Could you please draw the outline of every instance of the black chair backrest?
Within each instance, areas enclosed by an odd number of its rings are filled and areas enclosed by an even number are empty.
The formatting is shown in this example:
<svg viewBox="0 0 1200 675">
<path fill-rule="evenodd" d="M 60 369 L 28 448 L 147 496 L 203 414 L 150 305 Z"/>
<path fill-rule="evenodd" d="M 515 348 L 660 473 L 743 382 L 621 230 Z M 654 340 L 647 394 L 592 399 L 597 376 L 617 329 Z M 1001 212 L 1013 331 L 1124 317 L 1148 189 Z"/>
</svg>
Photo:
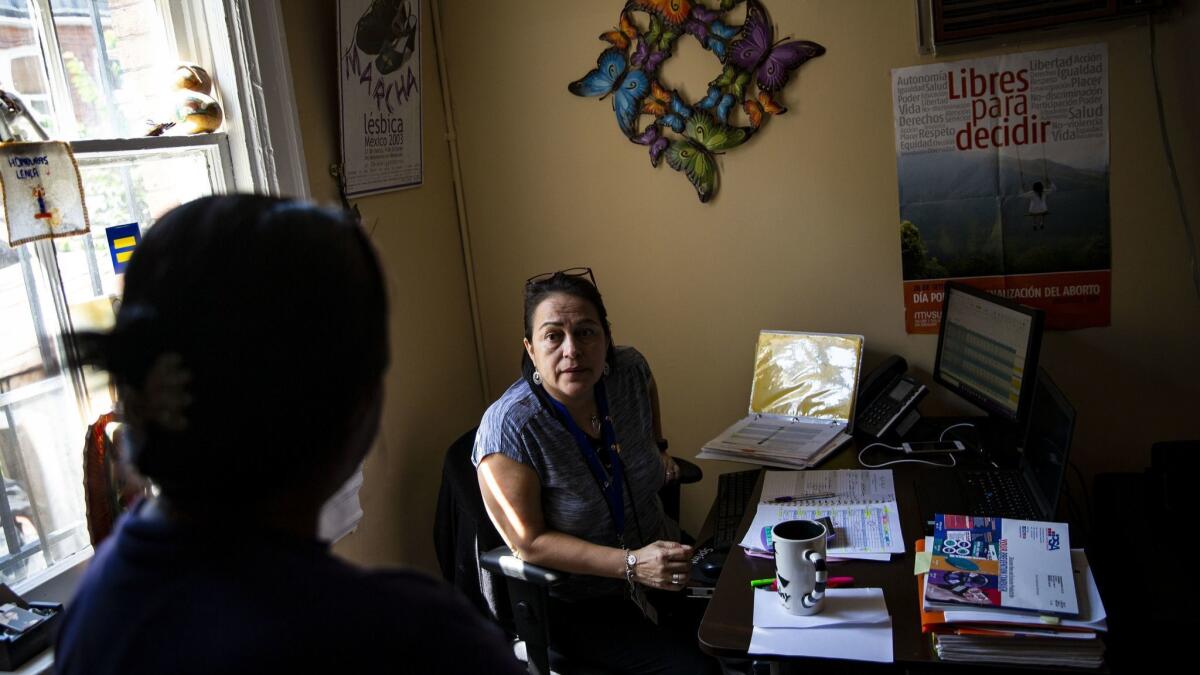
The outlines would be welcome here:
<svg viewBox="0 0 1200 675">
<path fill-rule="evenodd" d="M 1182 514 L 1184 504 L 1190 501 L 1190 493 L 1197 468 L 1200 468 L 1200 440 L 1158 441 L 1151 446 L 1151 467 L 1149 472 L 1154 485 L 1155 498 L 1164 515 L 1175 513 Z"/>
<path fill-rule="evenodd" d="M 469 601 L 511 633 L 512 627 L 507 590 L 503 581 L 480 566 L 480 555 L 504 543 L 488 516 L 482 499 L 475 468 L 471 460 L 476 430 L 472 428 L 451 445 L 445 456 L 434 529 L 435 549 L 443 577 L 462 592 Z"/>
</svg>

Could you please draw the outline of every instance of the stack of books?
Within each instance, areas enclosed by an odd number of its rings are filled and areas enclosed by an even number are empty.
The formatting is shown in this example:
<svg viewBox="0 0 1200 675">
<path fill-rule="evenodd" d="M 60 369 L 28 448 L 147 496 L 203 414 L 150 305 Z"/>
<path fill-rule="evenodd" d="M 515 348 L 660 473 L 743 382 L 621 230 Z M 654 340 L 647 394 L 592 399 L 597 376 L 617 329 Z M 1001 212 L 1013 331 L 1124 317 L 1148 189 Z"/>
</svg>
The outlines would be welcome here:
<svg viewBox="0 0 1200 675">
<path fill-rule="evenodd" d="M 935 536 L 917 543 L 918 565 L 923 631 L 931 635 L 933 649 L 939 658 L 947 661 L 1097 668 L 1103 664 L 1104 645 L 1098 634 L 1107 630 L 1105 611 L 1083 550 L 1070 550 L 1066 523 L 945 515 L 938 514 L 935 521 Z"/>
</svg>

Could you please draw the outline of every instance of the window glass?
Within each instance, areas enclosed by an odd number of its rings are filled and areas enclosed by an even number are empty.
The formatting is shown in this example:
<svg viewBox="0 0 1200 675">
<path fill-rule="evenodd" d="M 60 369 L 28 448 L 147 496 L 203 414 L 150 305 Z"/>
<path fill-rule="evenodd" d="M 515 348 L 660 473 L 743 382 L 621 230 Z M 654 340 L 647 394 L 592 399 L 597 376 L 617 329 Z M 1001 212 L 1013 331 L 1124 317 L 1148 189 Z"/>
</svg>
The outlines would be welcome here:
<svg viewBox="0 0 1200 675">
<path fill-rule="evenodd" d="M 57 131 L 49 81 L 31 9 L 28 0 L 0 0 L 0 88 L 17 94 L 25 101 L 34 117 L 51 135 Z"/>
<path fill-rule="evenodd" d="M 105 229 L 136 222 L 144 233 L 168 209 L 201 196 L 225 191 L 234 181 L 228 159 L 234 152 L 224 132 L 201 138 L 144 138 L 150 124 L 173 119 L 176 34 L 194 53 L 228 55 L 228 45 L 206 46 L 209 32 L 204 24 L 208 0 L 0 0 L 0 89 L 18 96 L 49 137 L 73 141 L 92 227 L 91 233 L 8 248 L 6 244 L 7 227 L 0 216 L 0 483 L 0 581 L 12 584 L 88 546 L 82 483 L 82 454 L 86 424 L 113 408 L 114 393 L 104 372 L 74 367 L 66 356 L 70 330 L 104 330 L 111 325 L 123 281 L 110 259 Z M 0 142 L 16 136 L 33 141 L 41 136 L 27 120 L 1 107 Z M 167 7 L 179 16 L 164 16 Z"/>
<path fill-rule="evenodd" d="M 221 191 L 222 185 L 218 168 L 219 154 L 210 146 L 175 149 L 158 153 L 129 153 L 84 157 L 79 160 L 92 226 L 92 233 L 55 240 L 55 245 L 60 273 L 75 330 L 105 330 L 112 325 L 116 303 L 121 291 L 120 275 L 116 274 L 108 246 L 105 228 L 135 222 L 144 234 L 162 214 L 180 204 Z M 85 376 L 92 410 L 97 414 L 112 410 L 113 398 L 106 372 L 88 368 Z"/>
<path fill-rule="evenodd" d="M 145 135 L 149 122 L 166 122 L 172 91 L 168 77 L 177 59 L 167 42 L 166 31 L 155 0 L 51 0 L 52 13 L 79 138 L 107 138 Z"/>
<path fill-rule="evenodd" d="M 38 259 L 38 247 L 22 246 L 17 252 L 0 244 L 0 281 L 0 310 L 6 320 L 0 324 L 0 469 L 5 489 L 0 498 L 0 578 L 10 584 L 86 546 L 80 457 L 82 420 L 75 392 L 63 368 L 64 360 L 57 317 L 46 299 L 52 292 L 42 261 Z"/>
</svg>

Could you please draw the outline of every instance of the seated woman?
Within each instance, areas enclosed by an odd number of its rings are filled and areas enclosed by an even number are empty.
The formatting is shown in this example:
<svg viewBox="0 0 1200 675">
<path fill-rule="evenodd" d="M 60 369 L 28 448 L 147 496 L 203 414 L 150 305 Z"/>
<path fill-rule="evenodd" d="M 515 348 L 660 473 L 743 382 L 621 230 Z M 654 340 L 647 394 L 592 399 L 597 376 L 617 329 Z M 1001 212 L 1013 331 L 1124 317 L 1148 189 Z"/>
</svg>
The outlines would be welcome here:
<svg viewBox="0 0 1200 675">
<path fill-rule="evenodd" d="M 588 268 L 537 276 L 525 283 L 523 376 L 487 409 L 478 431 L 473 456 L 488 513 L 510 548 L 523 560 L 571 573 L 567 580 L 551 590 L 551 646 L 566 657 L 621 672 L 716 673 L 716 662 L 699 652 L 694 626 L 657 626 L 645 590 L 679 591 L 690 575 L 692 548 L 675 542 L 679 528 L 664 515 L 657 493 L 665 481 L 677 479 L 675 463 L 658 448 L 657 392 L 647 361 L 634 348 L 613 346 L 606 310 Z"/>
<path fill-rule="evenodd" d="M 388 363 L 387 300 L 379 261 L 361 228 L 347 214 L 274 198 L 244 195 L 203 198 L 172 210 L 145 234 L 126 272 L 124 298 L 111 334 L 80 336 L 85 355 L 109 369 L 118 387 L 127 430 L 125 451 L 133 466 L 160 489 L 157 497 L 134 505 L 98 550 L 59 631 L 54 667 L 60 673 L 215 673 L 364 672 L 384 668 L 418 672 L 522 672 L 499 631 L 445 585 L 407 571 L 366 571 L 335 558 L 316 535 L 322 504 L 355 472 L 378 431 L 382 400 L 382 376 Z"/>
</svg>

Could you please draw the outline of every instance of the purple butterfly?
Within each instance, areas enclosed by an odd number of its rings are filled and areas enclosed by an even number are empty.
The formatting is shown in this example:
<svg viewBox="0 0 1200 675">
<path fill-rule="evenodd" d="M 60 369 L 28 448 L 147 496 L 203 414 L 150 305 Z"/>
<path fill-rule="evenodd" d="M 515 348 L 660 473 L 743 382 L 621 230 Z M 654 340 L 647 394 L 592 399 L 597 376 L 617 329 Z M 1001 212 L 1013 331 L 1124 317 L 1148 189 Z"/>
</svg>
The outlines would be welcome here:
<svg viewBox="0 0 1200 675">
<path fill-rule="evenodd" d="M 698 4 L 695 4 L 691 7 L 690 16 L 704 23 L 708 24 L 722 16 L 723 12 L 719 10 L 712 10 Z"/>
<path fill-rule="evenodd" d="M 656 124 L 650 124 L 643 132 L 632 139 L 635 143 L 650 146 L 649 152 L 651 158 L 652 166 L 657 167 L 660 161 L 663 151 L 669 146 L 669 140 L 662 135 L 660 127 Z"/>
<path fill-rule="evenodd" d="M 747 13 L 745 22 L 737 38 L 729 44 L 725 60 L 744 72 L 756 72 L 758 86 L 762 91 L 773 92 L 780 90 L 786 83 L 791 72 L 811 58 L 819 56 L 825 52 L 825 48 L 817 43 L 803 40 L 795 41 L 783 41 L 773 44 L 774 29 L 765 9 L 758 0 L 747 0 Z"/>
<path fill-rule="evenodd" d="M 707 43 L 709 38 L 710 24 L 722 16 L 722 12 L 715 10 L 714 11 L 697 4 L 692 6 L 689 16 L 684 26 L 685 31 L 693 35 L 700 41 L 702 45 Z"/>
<path fill-rule="evenodd" d="M 693 17 L 689 17 L 684 26 L 684 31 L 696 37 L 702 44 L 706 44 L 710 35 L 710 30 L 708 25 Z"/>
<path fill-rule="evenodd" d="M 668 55 L 668 51 L 661 51 L 651 52 L 649 46 L 645 40 L 639 40 L 638 44 L 630 61 L 632 66 L 636 68 L 640 68 L 646 72 L 652 74 L 655 72 Z"/>
</svg>

